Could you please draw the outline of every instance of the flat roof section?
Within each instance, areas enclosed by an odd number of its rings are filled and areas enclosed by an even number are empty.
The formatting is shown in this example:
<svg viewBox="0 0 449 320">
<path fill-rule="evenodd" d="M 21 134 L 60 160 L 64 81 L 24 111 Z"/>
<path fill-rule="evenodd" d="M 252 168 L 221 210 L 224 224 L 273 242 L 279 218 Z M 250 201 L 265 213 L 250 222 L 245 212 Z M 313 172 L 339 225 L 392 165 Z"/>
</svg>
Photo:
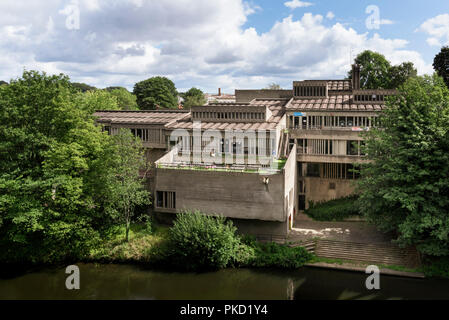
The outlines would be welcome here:
<svg viewBox="0 0 449 320">
<path fill-rule="evenodd" d="M 382 104 L 357 104 L 353 103 L 353 95 L 336 95 L 334 96 L 330 96 L 327 98 L 307 99 L 295 98 L 291 103 L 286 106 L 288 111 L 294 110 L 303 111 L 380 111 L 386 106 Z"/>
</svg>

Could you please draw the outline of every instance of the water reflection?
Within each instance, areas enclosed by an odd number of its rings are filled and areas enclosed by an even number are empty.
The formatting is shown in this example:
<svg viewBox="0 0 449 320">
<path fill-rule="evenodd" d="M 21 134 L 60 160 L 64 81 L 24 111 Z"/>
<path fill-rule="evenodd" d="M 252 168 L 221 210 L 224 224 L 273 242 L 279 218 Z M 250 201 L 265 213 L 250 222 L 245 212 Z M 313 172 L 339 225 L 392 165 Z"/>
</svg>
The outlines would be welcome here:
<svg viewBox="0 0 449 320">
<path fill-rule="evenodd" d="M 81 280 L 81 291 L 69 291 L 65 289 L 65 268 L 57 268 L 12 275 L 0 278 L 0 299 L 126 299 L 163 300 L 167 299 L 182 300 L 186 299 L 199 300 L 205 299 L 220 300 L 224 299 L 237 300 L 284 300 L 295 299 L 299 300 L 320 299 L 344 300 L 359 299 L 449 299 L 449 281 L 422 280 L 388 277 L 381 277 L 381 291 L 368 291 L 365 287 L 366 276 L 362 274 L 308 268 L 289 272 L 266 270 L 232 269 L 200 274 L 165 272 L 146 270 L 135 266 L 80 264 Z"/>
</svg>

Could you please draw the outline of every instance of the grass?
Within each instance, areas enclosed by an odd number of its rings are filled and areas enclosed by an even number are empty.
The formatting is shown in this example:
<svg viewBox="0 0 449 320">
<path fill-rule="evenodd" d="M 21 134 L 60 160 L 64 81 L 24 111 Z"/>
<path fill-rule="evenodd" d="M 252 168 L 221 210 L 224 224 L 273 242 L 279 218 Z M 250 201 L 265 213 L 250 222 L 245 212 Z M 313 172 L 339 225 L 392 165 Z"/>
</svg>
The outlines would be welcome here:
<svg viewBox="0 0 449 320">
<path fill-rule="evenodd" d="M 148 231 L 144 225 L 138 224 L 132 224 L 130 229 L 129 242 L 125 242 L 125 226 L 115 227 L 108 232 L 107 238 L 99 248 L 92 250 L 88 259 L 90 261 L 94 262 L 113 263 L 150 263 L 154 249 L 159 245 L 167 238 L 169 229 L 168 227 L 161 226 L 157 226 L 154 231 Z"/>
</svg>

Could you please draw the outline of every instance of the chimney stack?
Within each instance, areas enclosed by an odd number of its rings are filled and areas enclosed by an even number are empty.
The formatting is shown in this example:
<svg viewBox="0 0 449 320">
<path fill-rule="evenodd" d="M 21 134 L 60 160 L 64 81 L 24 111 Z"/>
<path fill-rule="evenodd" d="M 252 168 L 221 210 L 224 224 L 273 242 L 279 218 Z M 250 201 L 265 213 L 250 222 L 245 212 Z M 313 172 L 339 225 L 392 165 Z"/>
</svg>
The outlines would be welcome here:
<svg viewBox="0 0 449 320">
<path fill-rule="evenodd" d="M 360 90 L 360 66 L 357 64 L 353 64 L 352 67 L 352 89 L 355 90 Z"/>
<path fill-rule="evenodd" d="M 223 95 L 221 93 L 221 88 L 219 88 L 218 91 L 218 96 L 219 96 Z"/>
</svg>

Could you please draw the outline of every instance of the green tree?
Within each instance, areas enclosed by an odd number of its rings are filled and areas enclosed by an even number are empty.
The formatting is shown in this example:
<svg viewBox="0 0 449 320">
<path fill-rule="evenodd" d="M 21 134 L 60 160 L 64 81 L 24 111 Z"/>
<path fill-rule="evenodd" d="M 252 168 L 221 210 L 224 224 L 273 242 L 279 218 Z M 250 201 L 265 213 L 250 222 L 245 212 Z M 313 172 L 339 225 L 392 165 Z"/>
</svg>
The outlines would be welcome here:
<svg viewBox="0 0 449 320">
<path fill-rule="evenodd" d="M 63 75 L 51 76 L 34 71 L 24 71 L 22 78 L 11 81 L 10 85 L 0 87 L 0 190 L 0 260 L 4 262 L 30 261 L 49 262 L 65 259 L 79 259 L 99 240 L 100 229 L 111 221 L 104 211 L 105 204 L 103 196 L 104 178 L 113 168 L 106 168 L 104 151 L 110 143 L 110 139 L 95 123 L 89 106 L 84 105 L 87 101 L 78 99 L 79 93 L 75 92 L 67 77 Z"/>
<path fill-rule="evenodd" d="M 118 134 L 112 137 L 113 143 L 107 153 L 107 157 L 109 164 L 106 166 L 115 168 L 109 175 L 107 181 L 108 191 L 106 196 L 110 205 L 107 209 L 117 220 L 124 223 L 126 227 L 126 241 L 129 242 L 129 233 L 131 221 L 135 213 L 136 207 L 150 204 L 150 194 L 145 188 L 144 182 L 146 178 L 147 164 L 145 158 L 144 150 L 140 139 L 131 134 L 130 130 L 121 129 Z"/>
<path fill-rule="evenodd" d="M 386 107 L 380 118 L 382 129 L 374 129 L 366 134 L 366 146 L 364 151 L 371 162 L 362 167 L 362 177 L 359 182 L 361 212 L 381 230 L 397 233 L 397 242 L 402 245 L 415 245 L 422 253 L 430 255 L 449 255 L 449 170 L 449 91 L 442 78 L 435 75 L 432 77 L 428 76 L 411 78 L 400 88 L 398 96 L 390 97 Z"/>
<path fill-rule="evenodd" d="M 2 80 L 0 80 L 0 86 L 7 85 L 8 85 L 8 82 L 6 82 Z"/>
<path fill-rule="evenodd" d="M 203 92 L 199 89 L 193 87 L 181 96 L 185 99 L 183 104 L 184 108 L 190 108 L 193 106 L 200 106 L 205 105 L 207 101 Z"/>
<path fill-rule="evenodd" d="M 388 78 L 389 80 L 388 89 L 394 89 L 398 88 L 403 84 L 410 78 L 418 76 L 417 75 L 417 70 L 414 66 L 412 62 L 405 62 L 403 63 L 395 66 L 391 66 L 388 72 Z"/>
<path fill-rule="evenodd" d="M 93 91 L 97 90 L 97 88 L 84 83 L 80 83 L 72 82 L 71 84 L 73 88 L 74 88 L 79 91 L 84 92 Z"/>
<path fill-rule="evenodd" d="M 354 62 L 360 66 L 361 89 L 396 89 L 411 77 L 417 76 L 417 71 L 412 62 L 406 62 L 399 65 L 393 66 L 391 64 L 382 54 L 368 50 L 366 50 L 358 55 Z M 352 71 L 349 71 L 348 78 L 352 80 Z"/>
<path fill-rule="evenodd" d="M 135 95 L 131 93 L 125 88 L 122 88 L 118 87 L 109 91 L 110 95 L 115 97 L 117 98 L 118 108 L 121 110 L 138 110 L 137 102 L 137 99 Z"/>
<path fill-rule="evenodd" d="M 433 65 L 434 69 L 438 74 L 440 76 L 444 79 L 446 86 L 448 86 L 449 88 L 449 46 L 444 46 L 439 53 L 435 56 Z"/>
<path fill-rule="evenodd" d="M 177 108 L 178 104 L 178 95 L 177 91 L 173 82 L 167 78 L 163 77 L 154 77 L 135 84 L 133 92 L 137 98 L 137 104 L 141 110 L 153 110 L 159 108 Z"/>
<path fill-rule="evenodd" d="M 118 98 L 110 92 L 103 90 L 98 90 L 94 91 L 88 91 L 84 93 L 78 93 L 77 100 L 81 106 L 87 106 L 87 111 L 92 114 L 96 111 L 103 110 L 121 110 L 119 104 Z"/>
</svg>

